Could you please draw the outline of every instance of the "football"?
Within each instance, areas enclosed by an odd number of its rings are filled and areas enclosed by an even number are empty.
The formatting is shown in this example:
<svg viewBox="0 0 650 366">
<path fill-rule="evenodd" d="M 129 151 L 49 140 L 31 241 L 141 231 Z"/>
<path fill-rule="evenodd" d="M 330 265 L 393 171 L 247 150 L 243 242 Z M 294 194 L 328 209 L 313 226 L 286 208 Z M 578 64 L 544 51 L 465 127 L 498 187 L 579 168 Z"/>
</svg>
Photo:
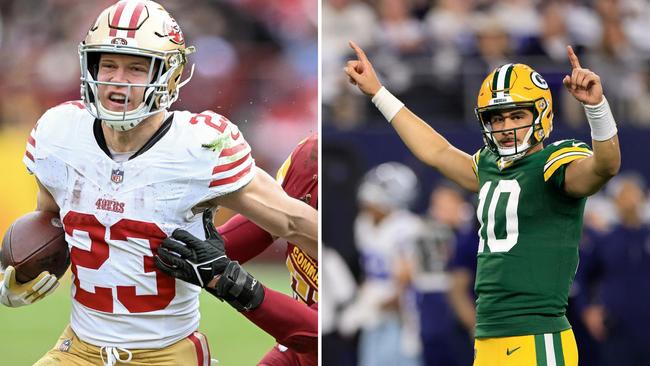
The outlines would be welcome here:
<svg viewBox="0 0 650 366">
<path fill-rule="evenodd" d="M 35 278 L 43 271 L 48 271 L 60 278 L 66 271 L 70 263 L 70 257 L 63 226 L 56 213 L 44 211 L 35 211 L 18 218 L 10 227 L 4 236 L 1 249 L 0 262 L 4 268 L 10 265 L 16 268 L 16 280 L 22 283 L 27 282 Z"/>
</svg>

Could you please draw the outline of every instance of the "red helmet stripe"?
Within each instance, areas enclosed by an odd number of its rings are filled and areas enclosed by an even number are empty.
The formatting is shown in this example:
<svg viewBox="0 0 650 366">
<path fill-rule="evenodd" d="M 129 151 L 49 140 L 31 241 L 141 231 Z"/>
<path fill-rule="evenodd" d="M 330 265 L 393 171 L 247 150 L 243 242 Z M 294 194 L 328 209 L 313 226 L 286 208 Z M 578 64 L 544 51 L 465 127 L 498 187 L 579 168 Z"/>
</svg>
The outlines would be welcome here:
<svg viewBox="0 0 650 366">
<path fill-rule="evenodd" d="M 127 38 L 134 38 L 135 36 L 135 32 L 136 32 L 135 28 L 137 25 L 142 12 L 145 6 L 143 2 L 139 2 L 141 3 L 138 3 L 133 13 L 132 14 L 129 25 L 129 29 L 130 29 L 127 35 Z"/>
<path fill-rule="evenodd" d="M 117 6 L 115 13 L 113 17 L 110 25 L 111 29 L 110 28 L 109 36 L 114 37 L 117 35 L 117 29 L 119 26 L 119 22 L 124 9 L 126 7 L 127 3 L 126 1 L 121 1 Z"/>
</svg>

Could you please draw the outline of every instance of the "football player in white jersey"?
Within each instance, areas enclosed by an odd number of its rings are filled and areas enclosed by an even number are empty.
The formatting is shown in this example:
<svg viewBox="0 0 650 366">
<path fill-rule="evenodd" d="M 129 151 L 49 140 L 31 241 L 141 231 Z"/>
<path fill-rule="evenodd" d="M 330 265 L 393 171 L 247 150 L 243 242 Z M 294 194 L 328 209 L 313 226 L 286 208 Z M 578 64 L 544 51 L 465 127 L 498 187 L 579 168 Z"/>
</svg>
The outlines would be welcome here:
<svg viewBox="0 0 650 366">
<path fill-rule="evenodd" d="M 58 212 L 63 223 L 70 252 L 73 277 L 71 322 L 55 346 L 35 365 L 110 365 L 127 363 L 139 365 L 210 365 L 208 342 L 198 331 L 200 287 L 170 277 L 154 266 L 154 257 L 161 242 L 178 227 L 200 238 L 205 238 L 200 214 L 204 209 L 222 205 L 243 214 L 274 235 L 286 238 L 317 258 L 317 212 L 307 204 L 287 196 L 273 178 L 255 166 L 250 147 L 236 126 L 222 116 L 210 111 L 199 113 L 168 110 L 189 78 L 181 82 L 182 71 L 195 47 L 187 47 L 179 26 L 166 10 L 153 1 L 125 0 L 112 5 L 100 14 L 79 47 L 82 101 L 67 102 L 48 110 L 39 120 L 29 137 L 24 162 L 38 182 L 37 210 Z M 27 305 L 43 298 L 58 286 L 57 278 L 46 272 L 26 284 L 16 283 L 14 267 L 5 270 L 0 289 L 0 302 L 11 307 Z"/>
<path fill-rule="evenodd" d="M 395 162 L 389 162 L 378 165 L 365 174 L 359 187 L 357 196 L 361 208 L 354 225 L 355 243 L 360 255 L 364 278 L 355 301 L 346 309 L 342 316 L 343 332 L 350 334 L 360 328 L 359 366 L 371 366 L 393 365 L 414 366 L 419 365 L 417 335 L 409 326 L 408 317 L 415 314 L 408 314 L 405 294 L 397 274 L 397 263 L 401 262 L 406 250 L 412 245 L 421 223 L 419 218 L 407 209 L 416 196 L 418 181 L 414 172 L 405 165 Z"/>
</svg>

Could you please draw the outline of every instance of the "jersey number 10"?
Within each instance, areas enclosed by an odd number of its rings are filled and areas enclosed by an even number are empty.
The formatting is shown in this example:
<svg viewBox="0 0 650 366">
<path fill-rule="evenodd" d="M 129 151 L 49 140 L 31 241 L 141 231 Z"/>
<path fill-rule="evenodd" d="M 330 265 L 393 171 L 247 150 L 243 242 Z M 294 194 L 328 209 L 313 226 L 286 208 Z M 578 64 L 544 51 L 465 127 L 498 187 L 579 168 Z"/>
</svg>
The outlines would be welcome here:
<svg viewBox="0 0 650 366">
<path fill-rule="evenodd" d="M 520 193 L 521 189 L 517 180 L 500 180 L 493 190 L 491 190 L 493 182 L 489 181 L 482 186 L 479 193 L 479 204 L 477 210 L 477 216 L 480 223 L 478 253 L 485 252 L 486 243 L 490 252 L 507 252 L 517 244 L 519 234 L 518 227 L 518 218 L 517 213 Z M 495 232 L 495 223 L 499 223 L 502 227 L 505 220 L 505 238 L 497 238 Z M 503 205 L 499 205 L 499 211 L 496 210 L 502 194 L 507 194 L 507 199 L 504 210 Z"/>
</svg>

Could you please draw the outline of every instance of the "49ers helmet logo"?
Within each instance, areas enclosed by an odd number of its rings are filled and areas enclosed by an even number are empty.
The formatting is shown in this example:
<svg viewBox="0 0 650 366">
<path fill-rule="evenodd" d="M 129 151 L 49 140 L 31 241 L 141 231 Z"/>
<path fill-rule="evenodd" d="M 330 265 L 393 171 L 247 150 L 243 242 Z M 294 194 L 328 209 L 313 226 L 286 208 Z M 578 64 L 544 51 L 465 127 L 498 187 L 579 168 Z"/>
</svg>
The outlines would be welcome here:
<svg viewBox="0 0 650 366">
<path fill-rule="evenodd" d="M 170 17 L 170 19 L 165 22 L 165 32 L 168 36 L 171 42 L 181 45 L 185 43 L 183 35 L 181 30 L 177 23 L 174 19 Z"/>
</svg>

